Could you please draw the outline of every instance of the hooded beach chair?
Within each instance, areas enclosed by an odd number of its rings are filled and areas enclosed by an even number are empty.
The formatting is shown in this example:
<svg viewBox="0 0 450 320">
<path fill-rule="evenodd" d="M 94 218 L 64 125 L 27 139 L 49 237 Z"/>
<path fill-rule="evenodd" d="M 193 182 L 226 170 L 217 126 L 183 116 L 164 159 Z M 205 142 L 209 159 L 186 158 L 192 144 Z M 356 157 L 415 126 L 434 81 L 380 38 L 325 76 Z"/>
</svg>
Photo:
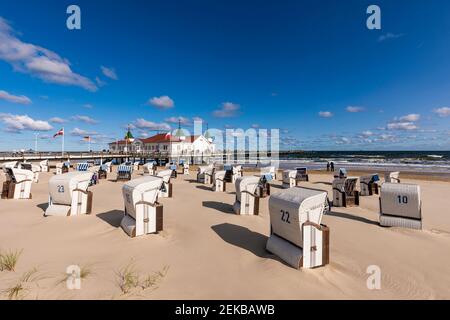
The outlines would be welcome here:
<svg viewBox="0 0 450 320">
<path fill-rule="evenodd" d="M 39 163 L 41 172 L 49 172 L 49 163 L 48 159 L 46 160 L 44 160 Z"/>
<path fill-rule="evenodd" d="M 136 179 L 134 179 L 126 183 L 122 188 L 125 207 L 124 216 L 121 222 L 122 229 L 131 237 L 135 237 L 158 232 L 163 230 L 163 207 L 158 201 L 159 192 L 163 186 L 163 181 L 161 178 L 152 176 L 146 176 Z"/>
<path fill-rule="evenodd" d="M 226 181 L 225 179 L 226 175 L 226 171 L 224 170 L 222 171 L 216 171 L 214 176 L 214 180 L 213 189 L 215 192 L 225 192 L 226 190 Z"/>
<path fill-rule="evenodd" d="M 398 172 L 385 172 L 385 182 L 388 183 L 399 183 L 401 182 L 399 178 L 400 172 L 396 171 Z"/>
<path fill-rule="evenodd" d="M 6 180 L 3 184 L 1 199 L 31 199 L 31 188 L 33 180 L 34 173 L 30 170 L 21 169 L 17 168 L 5 167 L 3 169 L 6 176 Z"/>
<path fill-rule="evenodd" d="M 9 168 L 16 168 L 18 163 L 17 161 L 10 161 L 12 162 L 7 162 L 2 165 L 3 170 L 4 169 Z M 6 172 L 5 169 L 4 171 Z"/>
<path fill-rule="evenodd" d="M 169 168 L 167 169 L 172 170 L 172 174 L 171 177 L 173 178 L 177 178 L 177 166 L 176 164 L 172 164 L 167 167 Z"/>
<path fill-rule="evenodd" d="M 106 169 L 107 169 L 106 171 L 107 173 L 111 173 L 112 171 L 112 161 L 108 161 L 110 162 L 103 163 L 101 166 Z"/>
<path fill-rule="evenodd" d="M 199 166 L 197 170 L 197 182 L 200 183 L 204 183 L 205 179 L 205 172 L 209 166 Z"/>
<path fill-rule="evenodd" d="M 359 191 L 356 190 L 358 179 L 357 177 L 344 177 L 340 178 L 335 178 L 332 184 L 333 192 L 333 206 L 338 207 L 359 206 Z"/>
<path fill-rule="evenodd" d="M 156 168 L 154 162 L 149 162 L 145 164 L 144 165 L 143 167 L 144 175 L 149 175 L 153 176 L 156 175 Z"/>
<path fill-rule="evenodd" d="M 267 167 L 262 167 L 260 173 L 261 176 L 265 176 L 268 181 L 272 180 L 276 180 L 277 178 L 277 171 L 275 167 L 274 166 L 271 166 Z M 269 177 L 270 175 L 270 179 Z"/>
<path fill-rule="evenodd" d="M 92 172 L 75 171 L 54 176 L 49 180 L 49 205 L 44 215 L 47 216 L 72 216 L 86 214 L 90 214 L 92 210 L 92 193 L 88 189 L 92 176 Z"/>
<path fill-rule="evenodd" d="M 224 177 L 225 182 L 232 182 L 233 170 L 233 166 L 229 164 L 225 164 L 223 167 L 223 169 L 225 172 L 225 179 Z"/>
<path fill-rule="evenodd" d="M 214 166 L 212 165 L 207 167 L 204 173 L 204 184 L 209 185 L 213 184 L 214 180 L 215 170 L 216 170 Z"/>
<path fill-rule="evenodd" d="M 325 204 L 327 197 L 327 192 L 298 187 L 294 187 L 280 192 L 274 195 L 269 198 L 269 206 L 271 230 L 271 234 L 267 242 L 266 249 L 279 257 L 288 264 L 296 269 L 301 268 L 313 268 L 325 265 L 329 263 L 329 228 L 321 224 L 322 217 L 325 209 Z"/>
<path fill-rule="evenodd" d="M 257 190 L 261 181 L 261 177 L 255 176 L 238 177 L 235 183 L 236 195 L 235 202 L 233 206 L 234 212 L 239 215 L 259 215 L 259 196 Z"/>
<path fill-rule="evenodd" d="M 172 186 L 171 181 L 172 171 L 173 170 L 169 169 L 168 170 L 164 170 L 159 172 L 156 177 L 162 178 L 163 182 L 163 186 L 159 192 L 159 197 L 162 198 L 171 198 L 172 196 Z"/>
<path fill-rule="evenodd" d="M 360 178 L 360 195 L 363 196 L 371 196 L 379 193 L 379 187 L 378 182 L 380 181 L 379 176 L 378 174 L 372 174 L 368 175 L 362 176 Z"/>
<path fill-rule="evenodd" d="M 299 182 L 301 181 L 305 181 L 307 182 L 309 181 L 309 177 L 307 168 L 305 167 L 298 167 L 295 169 L 297 172 L 296 180 Z"/>
<path fill-rule="evenodd" d="M 122 164 L 118 166 L 117 171 L 117 176 L 116 181 L 125 180 L 131 180 L 133 168 L 131 165 Z"/>
<path fill-rule="evenodd" d="M 133 171 L 138 171 L 140 166 L 140 162 L 138 161 L 137 161 L 133 163 Z"/>
<path fill-rule="evenodd" d="M 232 183 L 235 183 L 237 179 L 238 178 L 243 176 L 242 170 L 242 166 L 240 165 L 236 165 L 238 166 L 233 166 L 232 171 Z"/>
<path fill-rule="evenodd" d="M 108 163 L 104 163 L 106 164 L 102 164 L 99 166 L 97 174 L 98 180 L 105 179 L 107 179 L 108 173 L 109 171 L 110 173 L 110 165 L 109 167 Z"/>
<path fill-rule="evenodd" d="M 284 170 L 282 174 L 282 187 L 285 188 L 291 188 L 297 186 L 297 170 Z"/>
<path fill-rule="evenodd" d="M 183 174 L 185 175 L 189 175 L 189 163 L 185 162 L 183 162 Z"/>
<path fill-rule="evenodd" d="M 38 165 L 33 164 L 24 162 L 25 163 L 18 163 L 18 168 L 21 169 L 25 170 L 29 170 L 33 172 L 33 176 L 32 180 L 34 183 L 38 183 L 39 181 L 39 173 L 41 170 L 40 166 Z"/>
<path fill-rule="evenodd" d="M 420 189 L 420 185 L 395 183 L 384 183 L 381 188 L 379 204 L 380 204 L 380 225 L 383 226 L 408 228 L 417 229 L 422 229 L 422 206 Z"/>
<path fill-rule="evenodd" d="M 56 164 L 56 175 L 64 174 L 65 173 L 69 172 L 70 167 L 70 163 L 68 162 L 61 162 Z"/>
</svg>

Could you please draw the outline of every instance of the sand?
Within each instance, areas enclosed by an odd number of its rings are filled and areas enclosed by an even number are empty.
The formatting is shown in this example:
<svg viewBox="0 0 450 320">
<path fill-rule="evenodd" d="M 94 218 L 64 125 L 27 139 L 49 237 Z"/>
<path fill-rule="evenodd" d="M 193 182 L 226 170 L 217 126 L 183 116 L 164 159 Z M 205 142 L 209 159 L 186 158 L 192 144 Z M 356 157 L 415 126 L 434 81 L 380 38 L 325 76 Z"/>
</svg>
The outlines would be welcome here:
<svg viewBox="0 0 450 320">
<path fill-rule="evenodd" d="M 119 226 L 123 213 L 122 182 L 102 180 L 100 184 L 90 188 L 94 194 L 93 214 L 74 217 L 42 217 L 48 201 L 47 182 L 53 173 L 43 173 L 38 184 L 32 184 L 32 200 L 0 200 L 0 249 L 3 253 L 12 250 L 22 250 L 15 271 L 0 271 L 0 299 L 7 299 L 12 287 L 20 285 L 16 298 L 25 299 L 450 299 L 450 182 L 403 179 L 405 182 L 418 183 L 422 187 L 424 231 L 384 228 L 378 225 L 378 196 L 361 197 L 361 207 L 347 208 L 334 208 L 322 221 L 331 228 L 331 263 L 325 267 L 311 270 L 293 269 L 265 250 L 269 229 L 268 198 L 261 199 L 259 216 L 238 216 L 231 213 L 234 200 L 234 186 L 229 182 L 226 193 L 215 193 L 205 186 L 195 183 L 195 172 L 189 176 L 180 175 L 173 181 L 174 198 L 159 201 L 164 205 L 164 232 L 132 239 L 127 236 Z M 68 290 L 65 283 L 65 272 L 69 265 L 80 265 L 87 275 L 82 279 L 80 290 Z M 381 290 L 368 290 L 366 283 L 368 276 L 366 270 L 369 265 L 379 265 L 382 274 Z M 328 190 L 331 198 L 331 174 L 312 174 L 306 186 Z M 139 277 L 139 282 L 120 288 L 119 274 L 126 266 L 130 266 L 129 278 Z M 281 181 L 273 182 L 272 193 L 281 192 Z M 23 276 L 33 268 L 36 272 L 26 281 Z M 108 178 L 116 178 L 113 172 Z M 149 281 L 143 281 L 150 275 Z"/>
</svg>

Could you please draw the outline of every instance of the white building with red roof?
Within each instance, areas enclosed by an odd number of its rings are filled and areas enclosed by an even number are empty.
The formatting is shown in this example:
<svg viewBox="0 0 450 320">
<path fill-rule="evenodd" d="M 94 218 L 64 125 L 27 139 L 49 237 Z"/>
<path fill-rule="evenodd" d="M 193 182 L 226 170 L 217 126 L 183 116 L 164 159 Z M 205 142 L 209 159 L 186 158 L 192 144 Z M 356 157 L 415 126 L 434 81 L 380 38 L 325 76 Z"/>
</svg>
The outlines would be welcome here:
<svg viewBox="0 0 450 320">
<path fill-rule="evenodd" d="M 202 135 L 192 136 L 171 136 L 170 134 L 162 133 L 148 138 L 140 139 L 136 139 L 132 142 L 125 140 L 116 141 L 109 144 L 109 150 L 112 152 L 124 152 L 150 154 L 165 154 L 172 157 L 183 156 L 202 156 L 209 155 L 215 152 L 215 145 L 211 140 Z"/>
</svg>

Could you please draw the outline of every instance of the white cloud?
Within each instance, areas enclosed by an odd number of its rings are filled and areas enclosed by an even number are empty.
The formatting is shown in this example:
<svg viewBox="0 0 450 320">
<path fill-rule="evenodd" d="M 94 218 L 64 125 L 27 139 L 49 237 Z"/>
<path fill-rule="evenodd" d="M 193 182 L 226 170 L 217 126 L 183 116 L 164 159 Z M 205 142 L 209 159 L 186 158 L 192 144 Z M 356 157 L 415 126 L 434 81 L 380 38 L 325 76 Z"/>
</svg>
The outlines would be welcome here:
<svg viewBox="0 0 450 320">
<path fill-rule="evenodd" d="M 0 114 L 0 119 L 6 126 L 7 131 L 15 132 L 19 132 L 24 130 L 33 131 L 48 131 L 54 128 L 46 121 L 38 120 L 33 119 L 27 115 Z"/>
<path fill-rule="evenodd" d="M 391 122 L 393 123 L 388 123 L 387 128 L 390 130 L 414 130 L 418 129 L 418 126 L 412 122 Z"/>
<path fill-rule="evenodd" d="M 106 85 L 107 83 L 101 79 L 97 76 L 95 79 L 96 82 L 99 87 L 102 87 Z"/>
<path fill-rule="evenodd" d="M 80 115 L 76 115 L 71 118 L 76 121 L 80 121 L 89 124 L 96 124 L 99 122 L 95 120 L 88 116 Z"/>
<path fill-rule="evenodd" d="M 48 120 L 51 121 L 49 122 L 61 124 L 67 122 L 66 120 L 58 117 L 54 117 Z"/>
<path fill-rule="evenodd" d="M 227 118 L 237 116 L 237 113 L 238 115 L 240 109 L 240 105 L 230 102 L 226 102 L 222 103 L 221 108 L 214 111 L 213 110 L 213 114 L 215 117 L 222 118 Z"/>
<path fill-rule="evenodd" d="M 94 131 L 88 131 L 81 129 L 77 127 L 76 127 L 69 133 L 73 136 L 91 136 L 98 135 L 98 133 Z"/>
<path fill-rule="evenodd" d="M 84 104 L 83 107 L 88 109 L 92 109 L 94 106 L 91 104 Z"/>
<path fill-rule="evenodd" d="M 396 39 L 401 37 L 405 34 L 399 34 L 389 33 L 389 32 L 385 34 L 380 36 L 378 39 L 379 42 L 381 42 L 391 39 Z"/>
<path fill-rule="evenodd" d="M 420 114 L 410 114 L 408 115 L 403 116 L 398 119 L 402 122 L 416 122 L 420 120 Z"/>
<path fill-rule="evenodd" d="M 29 43 L 23 42 L 17 37 L 15 32 L 6 21 L 0 17 L 0 58 L 13 66 L 14 70 L 19 72 L 28 73 L 47 82 L 65 85 L 69 85 L 78 86 L 90 91 L 95 91 L 98 89 L 94 82 L 83 76 L 72 71 L 70 66 L 70 62 L 66 59 L 62 58 L 54 52 L 42 47 Z"/>
<path fill-rule="evenodd" d="M 364 107 L 354 106 L 348 106 L 346 109 L 347 112 L 352 113 L 357 113 L 365 111 L 365 108 Z"/>
<path fill-rule="evenodd" d="M 319 114 L 320 117 L 325 118 L 330 118 L 334 116 L 335 115 L 331 112 L 327 111 L 320 111 Z"/>
<path fill-rule="evenodd" d="M 174 101 L 168 96 L 163 96 L 159 97 L 154 97 L 150 99 L 149 98 L 148 104 L 160 109 L 164 110 L 165 109 L 169 109 L 174 107 Z"/>
<path fill-rule="evenodd" d="M 441 117 L 446 117 L 450 116 L 450 108 L 448 107 L 441 107 L 443 108 L 434 109 L 433 112 L 437 114 Z"/>
<path fill-rule="evenodd" d="M 165 121 L 171 123 L 178 124 L 180 122 L 181 125 L 189 125 L 191 123 L 190 119 L 180 116 L 178 117 L 174 117 L 166 118 Z"/>
<path fill-rule="evenodd" d="M 118 80 L 118 77 L 116 72 L 113 68 L 109 68 L 107 67 L 101 66 L 101 70 L 104 75 L 105 76 L 113 80 Z"/>
<path fill-rule="evenodd" d="M 32 103 L 31 99 L 23 95 L 18 96 L 14 95 L 2 90 L 0 90 L 0 100 L 5 100 L 9 102 L 20 104 L 24 104 L 27 105 Z"/>
<path fill-rule="evenodd" d="M 171 128 L 169 124 L 165 123 L 157 123 L 143 119 L 144 118 L 140 118 L 136 120 L 134 124 L 136 128 L 142 129 L 153 130 L 170 130 Z"/>
<path fill-rule="evenodd" d="M 361 132 L 363 133 L 361 134 L 365 137 L 369 137 L 373 135 L 373 132 L 372 132 L 368 130 L 368 131 Z"/>
</svg>

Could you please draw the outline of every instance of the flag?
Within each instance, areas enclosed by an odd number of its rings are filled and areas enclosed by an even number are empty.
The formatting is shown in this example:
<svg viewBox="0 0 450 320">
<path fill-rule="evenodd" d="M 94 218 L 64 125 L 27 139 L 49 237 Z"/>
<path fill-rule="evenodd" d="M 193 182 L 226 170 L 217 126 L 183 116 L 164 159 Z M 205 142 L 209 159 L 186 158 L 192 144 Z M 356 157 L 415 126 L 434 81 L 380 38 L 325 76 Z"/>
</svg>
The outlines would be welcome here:
<svg viewBox="0 0 450 320">
<path fill-rule="evenodd" d="M 58 136 L 64 136 L 64 129 L 59 130 L 56 134 L 54 134 L 53 138 L 56 138 Z"/>
<path fill-rule="evenodd" d="M 86 136 L 82 138 L 84 139 L 82 140 L 90 142 L 91 141 L 91 137 L 90 136 Z"/>
</svg>

